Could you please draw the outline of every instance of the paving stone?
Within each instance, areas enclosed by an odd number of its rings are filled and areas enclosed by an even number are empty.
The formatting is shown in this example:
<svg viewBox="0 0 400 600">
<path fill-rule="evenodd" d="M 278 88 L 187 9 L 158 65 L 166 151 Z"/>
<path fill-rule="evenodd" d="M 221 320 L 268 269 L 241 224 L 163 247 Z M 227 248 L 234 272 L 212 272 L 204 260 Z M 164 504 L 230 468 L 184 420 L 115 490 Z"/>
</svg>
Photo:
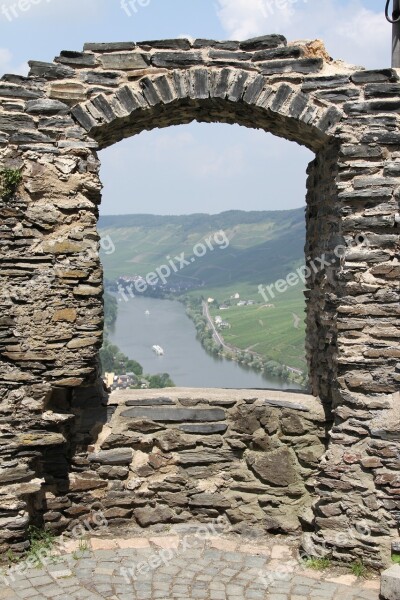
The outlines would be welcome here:
<svg viewBox="0 0 400 600">
<path fill-rule="evenodd" d="M 0 593 L 0 599 L 29 598 L 59 600 L 126 600 L 173 600 L 181 598 L 187 600 L 316 600 L 378 600 L 377 581 L 359 582 L 350 577 L 333 577 L 323 572 L 318 573 L 319 579 L 307 576 L 301 564 L 293 563 L 293 547 L 283 544 L 262 547 L 263 556 L 251 555 L 251 548 L 257 553 L 257 545 L 243 544 L 232 538 L 211 538 L 202 545 L 195 545 L 196 538 L 189 539 L 188 550 L 153 569 L 149 568 L 145 573 L 139 573 L 136 568 L 140 564 L 146 565 L 150 557 L 172 546 L 175 550 L 182 547 L 184 531 L 178 534 L 125 539 L 107 539 L 107 544 L 99 543 L 100 547 L 106 546 L 113 549 L 92 550 L 89 555 L 76 561 L 69 555 L 60 556 L 60 563 L 38 571 L 27 572 L 27 577 L 15 582 L 15 589 L 10 588 Z M 271 562 L 266 554 L 276 557 Z M 126 578 L 121 571 L 122 567 L 126 569 Z M 343 580 L 350 585 L 343 585 Z"/>
</svg>

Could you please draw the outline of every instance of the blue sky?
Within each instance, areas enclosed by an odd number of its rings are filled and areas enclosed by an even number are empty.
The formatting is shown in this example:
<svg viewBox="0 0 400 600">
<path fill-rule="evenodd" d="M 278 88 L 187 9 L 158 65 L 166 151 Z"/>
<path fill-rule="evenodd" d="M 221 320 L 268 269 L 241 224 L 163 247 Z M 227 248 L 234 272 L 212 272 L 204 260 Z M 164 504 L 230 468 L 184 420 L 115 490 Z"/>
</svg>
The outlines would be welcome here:
<svg viewBox="0 0 400 600">
<path fill-rule="evenodd" d="M 21 10 L 19 0 L 0 0 L 0 73 L 26 73 L 28 59 L 50 61 L 62 50 L 80 50 L 86 41 L 135 41 L 181 36 L 204 37 L 220 39 L 241 39 L 266 33 L 283 33 L 290 40 L 323 38 L 330 54 L 336 59 L 372 68 L 390 66 L 390 27 L 383 18 L 384 0 L 138 0 L 135 8 L 123 10 L 120 0 L 24 0 L 26 11 Z M 292 208 L 304 205 L 306 164 L 314 157 L 308 150 L 265 133 L 236 126 L 195 124 L 143 133 L 101 152 L 103 189 L 102 214 L 142 213 L 179 214 L 193 212 L 218 212 L 229 209 L 262 210 Z"/>
</svg>

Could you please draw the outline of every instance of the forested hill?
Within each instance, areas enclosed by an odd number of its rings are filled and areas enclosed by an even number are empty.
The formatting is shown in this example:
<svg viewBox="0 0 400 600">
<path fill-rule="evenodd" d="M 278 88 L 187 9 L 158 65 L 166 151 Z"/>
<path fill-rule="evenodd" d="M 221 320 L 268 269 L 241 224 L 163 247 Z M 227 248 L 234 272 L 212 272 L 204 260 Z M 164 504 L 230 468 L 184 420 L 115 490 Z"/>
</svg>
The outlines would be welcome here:
<svg viewBox="0 0 400 600">
<path fill-rule="evenodd" d="M 238 284 L 252 286 L 273 281 L 300 265 L 304 259 L 305 218 L 304 208 L 284 211 L 228 211 L 216 215 L 196 214 L 179 216 L 133 215 L 103 216 L 99 222 L 99 231 L 102 238 L 112 242 L 115 252 L 110 252 L 110 243 L 103 243 L 102 259 L 106 277 L 110 280 L 122 275 L 145 275 L 166 262 L 166 257 L 174 257 L 184 252 L 187 259 L 193 256 L 193 248 L 221 229 L 229 240 L 228 248 L 219 237 L 220 245 L 214 242 L 214 251 L 208 250 L 205 255 L 184 268 L 179 275 L 195 282 L 203 282 L 206 287 L 223 287 Z"/>
</svg>

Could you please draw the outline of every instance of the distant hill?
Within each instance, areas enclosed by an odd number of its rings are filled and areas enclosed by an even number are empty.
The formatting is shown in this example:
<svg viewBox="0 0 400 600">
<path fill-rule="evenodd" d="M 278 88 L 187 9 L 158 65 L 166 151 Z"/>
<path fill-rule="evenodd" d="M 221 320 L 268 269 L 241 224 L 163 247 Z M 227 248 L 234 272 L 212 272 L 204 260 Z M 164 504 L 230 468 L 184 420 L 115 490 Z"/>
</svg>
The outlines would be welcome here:
<svg viewBox="0 0 400 600">
<path fill-rule="evenodd" d="M 178 216 L 136 215 L 102 216 L 99 221 L 99 232 L 102 237 L 110 236 L 116 251 L 110 255 L 102 251 L 102 259 L 107 279 L 114 279 L 122 275 L 145 275 L 167 262 L 166 256 L 173 258 L 184 252 L 186 260 L 195 260 L 179 272 L 179 277 L 186 278 L 195 284 L 203 282 L 206 288 L 245 288 L 250 294 L 261 283 L 269 283 L 283 276 L 304 261 L 305 225 L 304 208 L 292 210 L 255 212 L 230 211 L 215 215 L 199 214 Z M 222 229 L 229 240 L 229 246 L 223 250 L 211 238 L 215 251 L 208 250 L 204 257 L 194 257 L 192 248 Z M 223 246 L 222 238 L 218 238 Z"/>
</svg>

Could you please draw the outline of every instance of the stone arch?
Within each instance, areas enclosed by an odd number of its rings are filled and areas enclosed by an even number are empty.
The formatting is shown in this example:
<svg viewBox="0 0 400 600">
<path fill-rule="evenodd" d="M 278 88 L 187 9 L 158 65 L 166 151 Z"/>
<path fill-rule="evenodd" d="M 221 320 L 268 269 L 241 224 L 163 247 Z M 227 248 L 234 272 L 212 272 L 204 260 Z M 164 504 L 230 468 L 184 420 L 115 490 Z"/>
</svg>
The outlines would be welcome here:
<svg viewBox="0 0 400 600">
<path fill-rule="evenodd" d="M 20 430 L 33 430 L 29 444 L 38 448 L 61 447 L 71 435 L 65 414 L 75 415 L 78 422 L 85 387 L 96 379 L 96 355 L 102 336 L 102 277 L 96 227 L 101 188 L 97 151 L 143 130 L 197 121 L 235 123 L 264 130 L 306 146 L 317 154 L 308 171 L 306 254 L 309 268 L 307 284 L 307 350 L 313 393 L 335 417 L 331 441 L 314 490 L 314 541 L 343 554 L 336 532 L 354 530 L 360 519 L 366 518 L 371 535 L 367 542 L 357 533 L 351 537 L 349 556 L 364 552 L 372 565 L 383 561 L 396 530 L 395 478 L 393 471 L 394 440 L 400 425 L 387 435 L 398 391 L 398 286 L 398 191 L 399 187 L 398 76 L 395 70 L 365 71 L 331 60 L 320 43 L 288 44 L 283 37 L 274 35 L 241 42 L 173 40 L 114 44 L 86 44 L 83 52 L 64 51 L 53 63 L 32 62 L 28 78 L 6 74 L 0 82 L 0 161 L 5 167 L 22 169 L 23 181 L 15 196 L 0 203 L 4 256 L 0 270 L 2 316 L 0 320 L 1 397 L 3 414 L 12 418 L 3 435 L 13 443 L 5 451 L 5 481 L 36 481 L 45 472 L 44 461 L 26 452 L 26 444 L 18 437 Z M 5 539 L 21 539 L 29 515 L 21 525 L 11 525 L 17 533 Z M 75 440 L 78 448 L 91 440 L 83 428 Z M 21 470 L 15 473 L 13 458 L 22 454 Z M 42 485 L 31 483 L 30 494 L 37 494 Z M 333 501 L 339 513 L 331 515 L 329 505 Z M 313 268 L 321 258 L 325 261 L 322 269 Z M 360 235 L 367 239 L 367 244 L 356 243 Z M 55 388 L 66 392 L 50 393 Z"/>
</svg>

